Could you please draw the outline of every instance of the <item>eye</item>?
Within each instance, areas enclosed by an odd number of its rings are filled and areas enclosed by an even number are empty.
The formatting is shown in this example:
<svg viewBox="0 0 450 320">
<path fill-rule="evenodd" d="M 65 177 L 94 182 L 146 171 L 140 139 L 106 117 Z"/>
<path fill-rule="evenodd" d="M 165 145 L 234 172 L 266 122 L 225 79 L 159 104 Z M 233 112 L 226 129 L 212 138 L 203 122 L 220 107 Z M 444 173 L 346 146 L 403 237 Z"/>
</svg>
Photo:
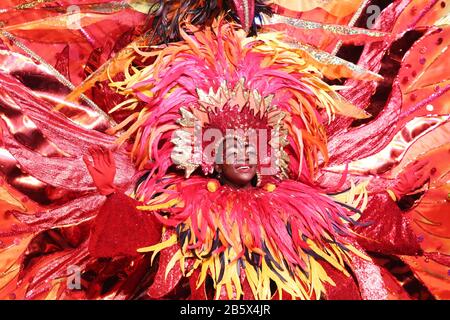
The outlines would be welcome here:
<svg viewBox="0 0 450 320">
<path fill-rule="evenodd" d="M 248 151 L 247 154 L 248 156 L 252 156 L 258 154 L 254 151 Z"/>
<path fill-rule="evenodd" d="M 255 146 L 253 145 L 248 145 L 246 151 L 247 149 L 247 154 L 251 155 L 255 155 L 257 154 L 257 150 Z"/>
<path fill-rule="evenodd" d="M 236 155 L 238 154 L 238 150 L 235 148 L 230 148 L 232 149 L 227 149 L 226 154 L 227 158 L 229 156 Z"/>
</svg>

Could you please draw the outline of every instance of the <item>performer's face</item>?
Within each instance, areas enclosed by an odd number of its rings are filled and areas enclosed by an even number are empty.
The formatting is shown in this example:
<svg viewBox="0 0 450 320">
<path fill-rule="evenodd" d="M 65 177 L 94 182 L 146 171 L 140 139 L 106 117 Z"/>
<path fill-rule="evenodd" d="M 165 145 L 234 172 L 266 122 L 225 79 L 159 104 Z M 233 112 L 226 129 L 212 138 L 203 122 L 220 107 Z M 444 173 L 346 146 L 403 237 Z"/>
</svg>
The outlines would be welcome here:
<svg viewBox="0 0 450 320">
<path fill-rule="evenodd" d="M 257 172 L 256 157 L 257 159 L 256 148 L 249 144 L 240 142 L 237 138 L 227 139 L 224 143 L 224 163 L 216 166 L 216 170 L 220 173 L 225 183 L 239 187 L 246 187 L 250 186 L 252 181 L 255 177 Z"/>
</svg>

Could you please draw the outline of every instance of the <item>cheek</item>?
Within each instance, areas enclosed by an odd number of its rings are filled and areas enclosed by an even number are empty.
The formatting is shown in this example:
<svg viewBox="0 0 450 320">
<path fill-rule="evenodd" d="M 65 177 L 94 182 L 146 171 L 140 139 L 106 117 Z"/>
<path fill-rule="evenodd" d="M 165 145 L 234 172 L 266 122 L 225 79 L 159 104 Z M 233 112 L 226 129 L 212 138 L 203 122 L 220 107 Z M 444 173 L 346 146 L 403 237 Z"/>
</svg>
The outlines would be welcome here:
<svg viewBox="0 0 450 320">
<path fill-rule="evenodd" d="M 239 175 L 233 167 L 228 165 L 225 165 L 223 168 L 223 173 L 226 178 L 234 178 L 238 176 Z"/>
<path fill-rule="evenodd" d="M 257 172 L 256 167 L 255 169 L 250 172 L 252 173 L 249 173 L 249 181 L 253 179 L 257 174 Z"/>
</svg>

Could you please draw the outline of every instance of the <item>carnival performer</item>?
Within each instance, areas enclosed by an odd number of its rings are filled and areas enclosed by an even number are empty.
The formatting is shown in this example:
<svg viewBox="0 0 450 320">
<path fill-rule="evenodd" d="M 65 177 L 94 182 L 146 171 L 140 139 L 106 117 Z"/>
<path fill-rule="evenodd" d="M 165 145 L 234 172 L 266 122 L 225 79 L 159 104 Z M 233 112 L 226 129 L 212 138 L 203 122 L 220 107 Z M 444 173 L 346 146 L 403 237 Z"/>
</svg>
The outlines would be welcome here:
<svg viewBox="0 0 450 320">
<path fill-rule="evenodd" d="M 150 1 L 146 4 L 130 1 L 114 8 L 106 1 L 96 5 L 81 1 L 75 14 L 81 19 L 69 33 L 62 27 L 56 38 L 70 35 L 89 39 L 91 48 L 96 42 L 86 28 L 105 21 L 104 9 L 110 7 L 113 20 L 133 13 L 134 20 L 116 45 L 106 44 L 90 54 L 81 77 L 67 59 L 72 53 L 65 48 L 53 66 L 39 55 L 39 46 L 33 44 L 33 30 L 46 27 L 60 28 L 56 20 L 74 18 L 48 12 L 49 5 L 37 8 L 46 14 L 45 19 L 4 27 L 0 92 L 4 215 L 1 221 L 0 294 L 2 298 L 53 299 L 374 299 L 443 298 L 450 292 L 444 280 L 425 281 L 427 270 L 417 266 L 421 258 L 446 269 L 450 264 L 443 245 L 446 224 L 432 232 L 433 218 L 426 218 L 424 207 L 434 214 L 447 206 L 448 173 L 448 156 L 448 113 L 444 107 L 449 86 L 442 82 L 442 69 L 433 64 L 445 57 L 445 21 L 438 5 L 427 7 L 420 1 L 398 1 L 385 8 L 372 30 L 353 26 L 372 2 L 237 1 Z M 395 268 L 382 262 L 387 259 L 412 269 L 408 284 L 399 280 Z M 343 59 L 346 47 L 365 45 L 357 65 Z M 420 6 L 430 14 L 417 16 L 413 24 L 405 18 Z M 81 280 L 75 289 L 70 284 L 76 272 Z M 87 50 L 82 41 L 76 38 L 78 53 Z M 148 20 L 136 11 L 150 12 Z M 136 38 L 137 30 L 146 32 Z"/>
</svg>

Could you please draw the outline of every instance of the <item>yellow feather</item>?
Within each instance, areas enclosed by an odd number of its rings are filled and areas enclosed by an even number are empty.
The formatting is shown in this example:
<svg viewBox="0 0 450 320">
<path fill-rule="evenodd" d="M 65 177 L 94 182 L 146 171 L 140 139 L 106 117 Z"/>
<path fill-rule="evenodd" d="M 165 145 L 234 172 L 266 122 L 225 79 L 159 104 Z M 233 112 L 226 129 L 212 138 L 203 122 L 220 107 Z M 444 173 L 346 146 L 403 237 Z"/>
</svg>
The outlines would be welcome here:
<svg viewBox="0 0 450 320">
<path fill-rule="evenodd" d="M 145 211 L 156 211 L 158 210 L 170 208 L 175 206 L 181 202 L 181 200 L 177 198 L 175 199 L 173 199 L 165 203 L 154 205 L 137 206 L 137 209 Z"/>
<path fill-rule="evenodd" d="M 177 238 L 176 234 L 172 234 L 169 239 L 163 242 L 147 247 L 139 248 L 137 251 L 141 253 L 150 252 L 158 252 L 175 244 L 176 242 L 177 244 Z"/>
<path fill-rule="evenodd" d="M 199 278 L 197 282 L 197 290 L 205 280 L 208 273 L 209 267 L 210 262 L 211 264 L 211 259 L 207 259 L 209 260 L 198 260 L 201 261 L 201 269 Z"/>
<path fill-rule="evenodd" d="M 336 259 L 329 255 L 328 255 L 322 250 L 312 241 L 308 238 L 307 243 L 311 249 L 321 257 L 325 259 L 328 262 L 334 267 L 345 274 L 346 275 L 348 275 L 348 273 L 345 269 L 343 265 L 339 264 L 336 260 Z M 315 261 L 312 257 L 309 261 Z"/>
<path fill-rule="evenodd" d="M 248 264 L 245 269 L 246 279 L 247 279 L 251 289 L 254 296 L 255 297 L 257 297 L 259 290 L 260 292 L 261 284 L 260 279 L 259 279 L 255 270 L 254 267 Z"/>
<path fill-rule="evenodd" d="M 182 256 L 181 250 L 178 250 L 172 257 L 168 264 L 167 265 L 165 272 L 165 279 L 167 279 L 168 273 L 172 270 L 175 265 L 175 263 L 180 261 L 180 259 Z"/>
<path fill-rule="evenodd" d="M 371 261 L 370 260 L 372 259 L 369 257 L 364 253 L 355 248 L 353 245 L 346 245 L 346 248 L 350 250 L 351 252 L 360 257 L 363 259 Z"/>
</svg>

